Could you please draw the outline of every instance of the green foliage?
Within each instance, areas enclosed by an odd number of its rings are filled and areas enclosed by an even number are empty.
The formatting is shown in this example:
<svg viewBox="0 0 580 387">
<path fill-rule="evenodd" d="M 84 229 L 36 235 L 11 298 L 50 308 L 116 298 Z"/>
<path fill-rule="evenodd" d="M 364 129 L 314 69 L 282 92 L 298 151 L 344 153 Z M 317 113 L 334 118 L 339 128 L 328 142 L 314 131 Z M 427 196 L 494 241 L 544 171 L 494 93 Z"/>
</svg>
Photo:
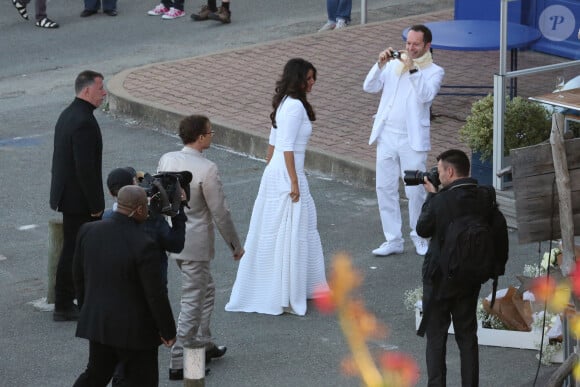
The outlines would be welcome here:
<svg viewBox="0 0 580 387">
<path fill-rule="evenodd" d="M 504 154 L 508 153 L 510 149 L 518 148 L 537 144 L 549 138 L 551 129 L 551 119 L 548 111 L 541 105 L 516 96 L 513 100 L 506 99 L 506 104 L 504 122 Z M 462 140 L 475 152 L 480 152 L 482 161 L 491 158 L 493 151 L 493 96 L 490 94 L 474 103 L 465 124 L 459 131 Z"/>
</svg>

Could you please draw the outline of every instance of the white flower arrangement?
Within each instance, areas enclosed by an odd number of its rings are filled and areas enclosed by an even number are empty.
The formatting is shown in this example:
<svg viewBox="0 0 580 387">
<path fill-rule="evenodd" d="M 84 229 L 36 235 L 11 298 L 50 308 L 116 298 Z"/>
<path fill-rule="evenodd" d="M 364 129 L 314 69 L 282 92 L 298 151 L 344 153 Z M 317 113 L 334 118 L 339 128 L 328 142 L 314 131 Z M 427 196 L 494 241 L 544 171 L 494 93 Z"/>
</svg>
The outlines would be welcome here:
<svg viewBox="0 0 580 387">
<path fill-rule="evenodd" d="M 484 309 L 483 304 L 483 299 L 480 299 L 478 303 L 477 312 L 477 320 L 481 321 L 482 327 L 487 328 L 493 329 L 508 330 L 508 328 L 497 316 L 490 314 Z"/>
<path fill-rule="evenodd" d="M 562 342 L 548 342 L 547 345 L 545 340 L 542 353 L 541 364 L 547 366 L 552 365 L 552 361 L 557 354 L 562 350 L 563 344 Z M 536 354 L 536 359 L 540 360 L 540 353 Z M 538 351 L 539 349 L 539 343 L 538 345 Z"/>
<path fill-rule="evenodd" d="M 545 252 L 539 266 L 535 265 L 528 264 L 524 265 L 523 275 L 529 277 L 537 277 L 542 276 L 547 274 L 548 266 L 557 266 L 557 257 L 561 252 L 560 248 L 554 248 L 549 252 Z"/>
<path fill-rule="evenodd" d="M 551 365 L 554 355 L 562 349 L 562 322 L 559 314 L 556 314 L 548 312 L 545 314 L 546 318 L 546 321 L 544 325 L 544 312 L 538 312 L 533 315 L 534 320 L 532 324 L 533 329 L 540 331 L 544 330 L 544 336 L 541 363 L 544 365 Z M 540 343 L 536 342 L 536 348 L 540 351 Z M 539 352 L 536 356 L 537 359 L 540 359 Z"/>
<path fill-rule="evenodd" d="M 515 337 L 524 337 L 516 335 L 523 334 L 534 333 L 534 341 L 530 337 L 529 347 L 514 347 L 517 348 L 527 348 L 540 350 L 541 333 L 544 328 L 544 336 L 541 363 L 544 365 L 551 365 L 555 355 L 561 355 L 562 345 L 561 341 L 562 333 L 562 324 L 559 314 L 546 313 L 546 323 L 544 324 L 544 312 L 532 313 L 532 332 L 522 332 L 514 331 Z M 523 272 L 524 276 L 529 277 L 537 277 L 546 275 L 549 266 L 557 267 L 557 258 L 561 251 L 559 248 L 554 248 L 549 252 L 544 253 L 541 263 L 538 265 L 525 265 Z M 486 332 L 490 332 L 484 329 L 502 330 L 503 331 L 510 329 L 495 315 L 487 312 L 484 308 L 483 303 L 483 298 L 478 301 L 477 314 L 477 318 L 481 323 L 481 327 Z M 403 300 L 406 310 L 422 312 L 422 300 L 423 292 L 422 286 L 404 292 Z M 523 296 L 524 301 L 534 302 L 536 297 L 530 292 L 526 291 Z M 502 298 L 506 295 L 507 289 L 497 290 L 496 299 Z M 539 353 L 535 356 L 539 359 Z M 490 294 L 488 301 L 492 298 Z M 489 345 L 499 345 L 490 343 Z"/>
<path fill-rule="evenodd" d="M 422 286 L 420 286 L 411 290 L 406 290 L 404 293 L 403 300 L 406 310 L 413 311 L 417 309 L 422 309 L 422 302 L 423 290 Z"/>
</svg>

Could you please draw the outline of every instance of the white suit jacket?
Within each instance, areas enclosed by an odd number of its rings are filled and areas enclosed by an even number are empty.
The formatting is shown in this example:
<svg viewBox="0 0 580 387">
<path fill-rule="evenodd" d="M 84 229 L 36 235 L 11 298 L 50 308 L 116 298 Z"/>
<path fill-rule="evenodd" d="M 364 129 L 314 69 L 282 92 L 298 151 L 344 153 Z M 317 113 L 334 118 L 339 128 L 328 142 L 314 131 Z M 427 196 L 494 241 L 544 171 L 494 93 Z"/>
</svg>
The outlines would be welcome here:
<svg viewBox="0 0 580 387">
<path fill-rule="evenodd" d="M 199 151 L 186 146 L 180 151 L 170 152 L 163 155 L 159 161 L 158 172 L 172 172 L 188 171 L 192 172 L 192 180 L 190 184 L 190 199 L 188 203 L 190 208 L 184 208 L 187 216 L 185 243 L 183 251 L 178 255 L 172 255 L 173 258 L 189 261 L 208 261 L 214 258 L 214 243 L 215 237 L 214 228 L 215 224 L 226 243 L 232 252 L 241 251 L 241 244 L 231 217 L 230 210 L 223 189 L 216 164 L 205 158 Z"/>
<path fill-rule="evenodd" d="M 433 63 L 413 74 L 404 73 L 400 82 L 410 82 L 411 86 L 406 95 L 396 95 L 397 100 L 404 101 L 407 131 L 411 148 L 416 151 L 429 151 L 431 147 L 430 140 L 430 108 L 433 100 L 439 91 L 444 74 L 444 70 Z M 397 61 L 391 60 L 381 70 L 376 63 L 368 73 L 363 85 L 363 91 L 370 93 L 377 93 L 382 90 L 381 98 L 369 140 L 369 144 L 373 144 L 380 135 L 385 125 L 383 118 L 388 108 L 388 104 L 397 89 L 396 85 L 399 77 L 395 72 Z"/>
</svg>

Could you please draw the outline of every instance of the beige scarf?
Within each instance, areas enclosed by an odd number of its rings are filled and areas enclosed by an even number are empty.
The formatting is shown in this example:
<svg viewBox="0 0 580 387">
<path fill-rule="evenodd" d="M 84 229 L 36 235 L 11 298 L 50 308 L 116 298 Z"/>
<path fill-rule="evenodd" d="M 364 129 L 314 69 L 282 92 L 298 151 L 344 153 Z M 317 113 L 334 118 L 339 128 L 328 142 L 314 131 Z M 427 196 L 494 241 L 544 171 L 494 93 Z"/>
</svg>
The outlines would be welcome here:
<svg viewBox="0 0 580 387">
<path fill-rule="evenodd" d="M 424 55 L 419 58 L 413 60 L 413 67 L 420 68 L 418 69 L 423 69 L 427 67 L 433 63 L 431 52 L 427 51 Z M 403 61 L 399 60 L 396 64 L 395 73 L 400 76 L 411 69 L 411 67 L 407 67 Z M 406 59 L 407 55 L 406 53 L 402 53 L 402 59 Z"/>
</svg>

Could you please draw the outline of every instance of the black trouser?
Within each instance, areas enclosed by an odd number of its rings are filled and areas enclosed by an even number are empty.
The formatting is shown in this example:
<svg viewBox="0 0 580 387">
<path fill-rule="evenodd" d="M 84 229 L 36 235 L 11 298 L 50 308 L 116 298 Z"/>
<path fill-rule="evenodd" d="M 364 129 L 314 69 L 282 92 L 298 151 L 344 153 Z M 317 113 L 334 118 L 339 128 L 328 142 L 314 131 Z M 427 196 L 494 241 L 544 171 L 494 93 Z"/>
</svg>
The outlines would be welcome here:
<svg viewBox="0 0 580 387">
<path fill-rule="evenodd" d="M 451 298 L 438 300 L 434 298 L 430 301 L 430 315 L 427 323 L 426 334 L 427 338 L 426 357 L 428 376 L 428 386 L 446 386 L 446 346 L 449 327 L 452 319 L 455 335 L 455 339 L 459 348 L 461 365 L 461 378 L 463 387 L 477 387 L 479 382 L 479 362 L 478 357 L 477 320 L 476 311 L 480 286 L 471 293 L 457 296 Z"/>
<path fill-rule="evenodd" d="M 105 345 L 90 340 L 89 349 L 89 358 L 87 369 L 78 378 L 72 387 L 105 387 L 110 382 L 118 362 L 123 362 L 124 366 L 124 386 L 137 387 L 157 387 L 159 378 L 158 373 L 158 348 L 142 350 L 133 350 L 123 349 Z"/>
<path fill-rule="evenodd" d="M 72 275 L 72 265 L 76 240 L 77 235 L 80 228 L 83 224 L 96 219 L 87 214 L 67 214 L 63 213 L 63 245 L 61 254 L 58 263 L 55 282 L 55 311 L 65 311 L 70 310 L 73 306 L 73 301 L 75 297 L 74 285 Z"/>
</svg>

